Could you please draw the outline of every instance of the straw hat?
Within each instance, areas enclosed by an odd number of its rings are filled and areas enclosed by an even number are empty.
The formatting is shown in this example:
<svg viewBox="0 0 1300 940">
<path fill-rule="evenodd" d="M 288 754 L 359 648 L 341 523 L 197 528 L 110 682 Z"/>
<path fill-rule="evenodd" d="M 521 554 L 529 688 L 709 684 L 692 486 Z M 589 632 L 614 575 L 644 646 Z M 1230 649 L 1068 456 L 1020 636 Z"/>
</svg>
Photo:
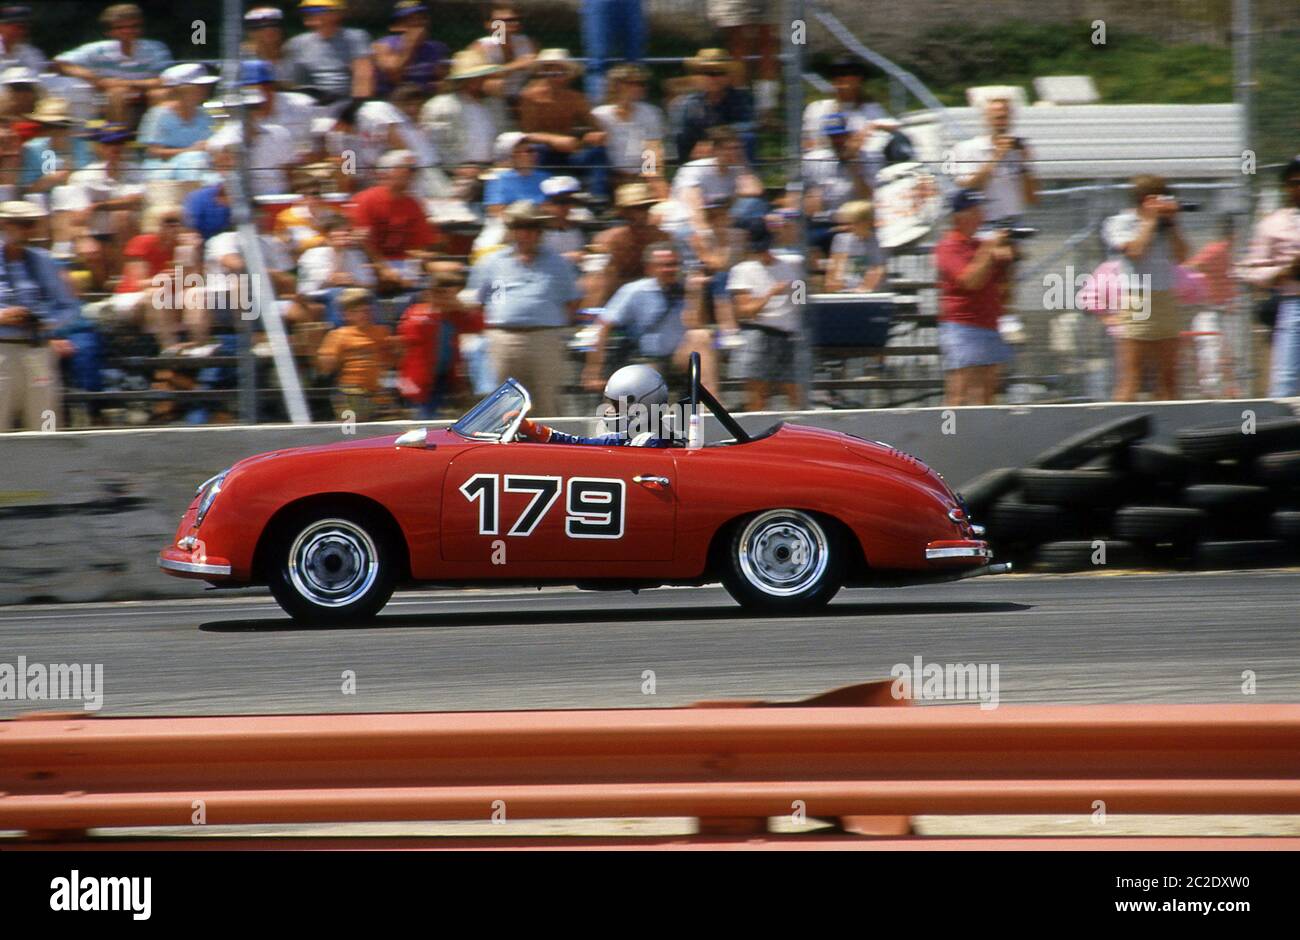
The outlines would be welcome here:
<svg viewBox="0 0 1300 940">
<path fill-rule="evenodd" d="M 549 66 L 563 66 L 569 73 L 569 79 L 575 78 L 583 73 L 583 66 L 571 57 L 568 49 L 562 48 L 550 48 L 541 50 L 533 64 L 534 73 L 545 70 Z"/>
<path fill-rule="evenodd" d="M 871 220 L 873 216 L 873 203 L 869 200 L 851 200 L 841 205 L 836 213 L 836 223 L 843 225 L 850 225 Z"/>
<path fill-rule="evenodd" d="M 339 306 L 344 309 L 370 303 L 373 299 L 373 295 L 369 290 L 362 288 L 346 288 L 339 294 L 338 298 Z"/>
<path fill-rule="evenodd" d="M 615 197 L 615 207 L 619 209 L 642 206 L 649 206 L 660 202 L 647 183 L 629 183 L 618 187 Z"/>
<path fill-rule="evenodd" d="M 717 48 L 706 48 L 700 50 L 697 55 L 687 59 L 685 63 L 687 71 L 695 73 L 706 72 L 732 71 L 736 62 L 725 49 Z"/>
<path fill-rule="evenodd" d="M 48 214 L 44 209 L 33 203 L 22 200 L 11 200 L 0 203 L 0 220 L 34 220 L 45 218 Z"/>
<path fill-rule="evenodd" d="M 25 116 L 27 120 L 49 126 L 70 127 L 77 126 L 79 122 L 74 118 L 69 110 L 69 104 L 66 99 L 56 96 L 47 96 L 38 102 L 33 112 Z"/>
<path fill-rule="evenodd" d="M 537 207 L 534 203 L 528 200 L 517 200 L 509 205 L 505 210 L 502 217 L 506 226 L 510 228 L 539 226 L 551 220 L 551 216 Z"/>
<path fill-rule="evenodd" d="M 452 58 L 451 68 L 448 78 L 452 81 L 460 81 L 486 77 L 499 73 L 503 69 L 500 65 L 486 61 L 480 53 L 471 49 L 466 49 L 455 53 Z"/>
</svg>

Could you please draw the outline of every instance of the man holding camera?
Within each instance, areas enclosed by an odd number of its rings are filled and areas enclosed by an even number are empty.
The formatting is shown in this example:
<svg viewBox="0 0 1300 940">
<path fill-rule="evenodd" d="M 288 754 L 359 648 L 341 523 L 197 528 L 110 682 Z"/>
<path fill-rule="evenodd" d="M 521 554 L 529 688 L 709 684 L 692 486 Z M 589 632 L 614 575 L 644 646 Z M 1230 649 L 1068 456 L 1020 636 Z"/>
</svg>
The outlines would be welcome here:
<svg viewBox="0 0 1300 940">
<path fill-rule="evenodd" d="M 940 293 L 939 340 L 945 377 L 945 405 L 992 405 L 1001 384 L 1002 366 L 1011 359 L 1011 350 L 998 331 L 998 317 L 1003 313 L 1008 271 L 1015 255 L 1006 229 L 998 229 L 986 234 L 980 231 L 984 218 L 985 197 L 976 189 L 961 189 L 951 198 L 952 226 L 936 246 L 934 256 Z"/>
<path fill-rule="evenodd" d="M 989 98 L 984 105 L 984 118 L 988 133 L 959 142 L 952 152 L 952 172 L 958 187 L 980 191 L 985 198 L 984 217 L 994 229 L 1011 229 L 1020 225 L 1026 208 L 1038 203 L 1038 184 L 1032 170 L 1033 156 L 1024 139 L 1012 133 L 1013 114 L 1010 99 Z M 1015 342 L 1021 342 L 1024 328 L 1018 316 L 1003 315 L 999 324 L 1003 334 Z M 1010 277 L 1006 286 L 1009 294 Z"/>
<path fill-rule="evenodd" d="M 1032 171 L 1032 155 L 1024 139 L 1012 134 L 1012 110 L 1010 101 L 1005 98 L 992 98 L 985 102 L 984 115 L 988 133 L 961 141 L 953 150 L 954 176 L 959 187 L 980 190 L 985 197 L 984 215 L 995 227 L 1012 227 L 1018 224 L 1027 206 L 1037 204 L 1037 182 Z"/>
<path fill-rule="evenodd" d="M 1117 318 L 1113 325 L 1117 328 L 1115 400 L 1133 401 L 1142 388 L 1144 374 L 1150 370 L 1155 376 L 1153 392 L 1156 400 L 1174 400 L 1178 397 L 1177 372 L 1180 336 L 1184 319 L 1174 292 L 1178 266 L 1188 258 L 1188 247 L 1177 221 L 1180 207 L 1163 177 L 1143 174 L 1133 178 L 1133 208 L 1111 217 L 1104 223 L 1102 237 L 1108 248 L 1119 256 L 1127 276 L 1119 310 L 1111 311 Z"/>
</svg>

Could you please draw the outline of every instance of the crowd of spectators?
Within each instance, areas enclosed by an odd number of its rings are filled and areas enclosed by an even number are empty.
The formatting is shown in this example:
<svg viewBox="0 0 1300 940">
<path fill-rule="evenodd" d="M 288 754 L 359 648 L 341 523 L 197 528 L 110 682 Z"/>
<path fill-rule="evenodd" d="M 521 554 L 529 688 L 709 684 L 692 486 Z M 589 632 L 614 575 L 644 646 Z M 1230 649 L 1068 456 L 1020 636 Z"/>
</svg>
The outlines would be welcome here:
<svg viewBox="0 0 1300 940">
<path fill-rule="evenodd" d="M 557 414 L 569 385 L 595 392 L 618 365 L 644 361 L 679 379 L 690 353 L 701 353 L 706 383 L 740 379 L 746 408 L 808 405 L 813 362 L 803 297 L 815 291 L 874 293 L 888 289 L 887 254 L 877 240 L 873 197 L 882 169 L 911 156 L 898 123 L 866 93 L 862 63 L 842 58 L 829 69 L 834 95 L 808 105 L 803 123 L 803 187 L 790 191 L 763 174 L 757 155 L 780 98 L 771 5 L 758 0 L 710 0 L 707 11 L 724 47 L 702 49 L 658 87 L 642 63 L 647 33 L 640 0 L 582 0 L 584 59 L 530 39 L 524 7 L 511 0 L 489 0 L 481 8 L 483 35 L 458 51 L 439 40 L 428 0 L 398 0 L 388 33 L 377 39 L 349 23 L 345 0 L 303 0 L 290 10 L 264 5 L 246 11 L 237 95 L 220 85 L 214 70 L 147 37 L 150 25 L 135 4 L 114 4 L 98 16 L 105 38 L 48 57 L 29 43 L 27 6 L 0 6 L 0 220 L 4 234 L 0 308 L 0 430 L 65 425 L 61 390 L 125 392 L 119 398 L 84 396 L 83 421 L 194 422 L 235 420 L 236 353 L 246 344 L 268 361 L 277 331 L 262 332 L 267 317 L 278 317 L 308 387 L 331 389 L 318 417 L 446 416 L 511 374 L 528 385 L 537 415 Z M 1014 134 L 1011 104 L 999 99 L 987 105 L 988 133 L 956 148 L 951 227 L 935 251 L 947 400 L 959 404 L 992 401 L 1018 325 L 1004 316 L 1017 256 L 1006 235 L 1038 197 L 1030 145 Z M 1155 366 L 1158 393 L 1167 394 L 1167 345 L 1179 326 L 1171 272 L 1189 253 L 1163 180 L 1138 180 L 1136 209 L 1105 228 L 1117 256 L 1156 283 L 1155 316 L 1123 327 L 1118 397 L 1137 395 L 1144 367 Z M 1250 281 L 1280 294 L 1277 388 L 1294 394 L 1300 354 L 1295 218 L 1267 219 L 1247 267 Z M 258 252 L 236 230 L 235 195 L 245 186 L 255 201 Z M 134 395 L 148 404 L 124 416 L 116 405 Z M 258 296 L 262 319 L 245 318 Z"/>
</svg>

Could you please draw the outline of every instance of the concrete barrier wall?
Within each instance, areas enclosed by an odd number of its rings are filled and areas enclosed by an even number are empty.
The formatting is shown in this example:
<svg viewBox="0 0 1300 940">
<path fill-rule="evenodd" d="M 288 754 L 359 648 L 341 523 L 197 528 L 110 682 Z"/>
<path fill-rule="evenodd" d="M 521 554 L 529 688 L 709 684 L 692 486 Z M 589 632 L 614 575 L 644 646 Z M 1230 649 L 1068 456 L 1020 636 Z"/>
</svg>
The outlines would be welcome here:
<svg viewBox="0 0 1300 940">
<path fill-rule="evenodd" d="M 282 447 L 326 443 L 342 439 L 344 428 L 338 424 L 300 427 L 280 426 L 146 429 L 0 435 L 0 605 L 42 600 L 93 601 L 197 595 L 203 585 L 167 577 L 156 569 L 156 552 L 168 542 L 198 483 L 245 456 Z M 759 430 L 778 420 L 788 420 L 881 440 L 916 455 L 939 470 L 955 488 L 990 468 L 1022 465 L 1034 455 L 1067 436 L 1128 413 L 1152 412 L 1155 437 L 1167 440 L 1176 429 L 1197 424 L 1239 422 L 1247 409 L 1262 419 L 1291 413 L 1285 405 L 1270 401 L 1172 403 L 1152 405 L 1074 405 L 946 409 L 938 408 L 744 415 L 739 420 L 749 430 Z M 416 425 L 404 422 L 357 426 L 358 437 L 390 434 Z M 588 434 L 594 430 L 589 420 L 563 419 L 550 422 L 563 430 Z"/>
</svg>

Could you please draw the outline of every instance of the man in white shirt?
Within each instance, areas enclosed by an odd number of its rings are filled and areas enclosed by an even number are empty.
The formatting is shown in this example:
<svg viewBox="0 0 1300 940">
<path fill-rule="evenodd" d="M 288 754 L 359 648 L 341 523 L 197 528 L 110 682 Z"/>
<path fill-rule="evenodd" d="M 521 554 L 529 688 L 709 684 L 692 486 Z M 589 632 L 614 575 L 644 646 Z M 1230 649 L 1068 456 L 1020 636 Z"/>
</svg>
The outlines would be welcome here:
<svg viewBox="0 0 1300 940">
<path fill-rule="evenodd" d="M 855 136 L 857 146 L 861 147 L 880 122 L 893 126 L 890 115 L 882 105 L 865 95 L 863 85 L 867 72 L 865 64 L 853 57 L 837 58 L 828 69 L 828 76 L 834 88 L 834 97 L 813 101 L 805 107 L 802 123 L 805 149 L 827 148 L 830 143 L 823 129 L 823 121 L 828 116 L 836 113 L 844 115 L 849 131 Z"/>
<path fill-rule="evenodd" d="M 726 288 L 731 297 L 736 317 L 746 335 L 746 342 L 735 365 L 738 376 L 746 381 L 747 400 L 746 411 L 764 411 L 773 392 L 785 395 L 790 408 L 796 410 L 804 406 L 803 374 L 800 366 L 803 323 L 799 304 L 795 304 L 795 291 L 805 284 L 803 258 L 791 252 L 776 253 L 772 249 L 772 235 L 764 220 L 754 220 L 749 231 L 749 258 L 731 269 Z"/>
<path fill-rule="evenodd" d="M 336 303 L 340 292 L 348 288 L 360 287 L 373 290 L 376 284 L 375 272 L 366 254 L 359 246 L 359 238 L 343 216 L 335 215 L 326 220 L 322 226 L 327 238 L 326 244 L 308 249 L 298 258 L 297 277 L 297 292 L 305 299 L 325 305 L 324 319 L 336 327 L 343 324 L 342 314 Z"/>
<path fill-rule="evenodd" d="M 229 332 L 234 326 L 234 320 L 253 310 L 254 289 L 248 274 L 239 233 L 233 230 L 220 233 L 208 239 L 204 246 L 204 260 L 207 320 L 201 324 L 190 324 L 192 340 L 201 345 L 206 341 L 206 331 Z M 295 298 L 297 282 L 292 270 L 293 263 L 287 249 L 280 240 L 268 235 L 258 235 L 262 257 L 272 283 L 281 317 L 290 323 L 305 319 L 305 311 Z"/>
<path fill-rule="evenodd" d="M 612 167 L 616 172 L 627 176 L 654 175 L 663 174 L 663 141 L 665 133 L 665 116 L 660 109 L 644 101 L 649 75 L 645 67 L 632 63 L 617 66 L 609 71 L 608 80 L 612 93 L 612 102 L 593 108 L 591 113 L 606 133 L 605 149 Z"/>
<path fill-rule="evenodd" d="M 135 134 L 121 124 L 107 124 L 97 130 L 93 138 L 97 161 L 70 174 L 66 185 L 55 187 L 51 192 L 51 208 L 56 217 L 71 212 L 71 225 L 60 217 L 57 227 L 60 231 L 70 230 L 76 233 L 76 253 L 79 261 L 91 274 L 92 285 L 105 289 L 108 276 L 121 270 L 123 249 L 127 240 L 135 234 L 139 211 L 143 205 L 146 187 L 139 167 L 126 158 L 125 147 Z"/>
<path fill-rule="evenodd" d="M 709 202 L 728 201 L 745 196 L 762 196 L 763 190 L 762 183 L 746 163 L 743 144 L 738 135 L 728 127 L 711 128 L 707 136 L 712 152 L 711 156 L 688 162 L 679 169 L 673 180 L 672 197 L 686 205 L 697 228 L 705 227 L 704 206 Z"/>
<path fill-rule="evenodd" d="M 297 148 L 289 130 L 270 120 L 270 101 L 259 91 L 254 90 L 247 93 L 245 101 L 251 109 L 252 142 L 248 147 L 248 164 L 251 168 L 249 176 L 253 196 L 291 193 L 287 170 L 298 163 Z M 207 149 L 210 154 L 243 146 L 243 123 L 237 116 L 212 134 Z"/>
<path fill-rule="evenodd" d="M 267 61 L 254 59 L 242 62 L 240 66 L 240 84 L 245 92 L 257 91 L 271 102 L 266 120 L 283 127 L 288 131 L 300 155 L 305 157 L 310 153 L 312 142 L 311 129 L 313 120 L 325 111 L 309 94 L 279 90 L 274 67 Z"/>
<path fill-rule="evenodd" d="M 1038 204 L 1037 183 L 1032 171 L 1033 155 L 1024 139 L 1012 133 L 1013 114 L 1010 99 L 992 98 L 985 102 L 984 115 L 988 133 L 959 142 L 952 151 L 952 173 L 959 188 L 980 190 L 985 196 L 984 215 L 988 225 L 996 229 L 1012 228 L 1021 224 L 1021 217 L 1028 206 Z M 1017 315 L 1004 315 L 998 323 L 1005 340 L 1013 342 L 1024 342 L 1024 325 Z M 1014 269 L 1007 279 L 1008 286 L 1014 281 Z"/>
<path fill-rule="evenodd" d="M 810 150 L 803 155 L 802 168 L 805 191 L 804 211 L 810 220 L 809 242 L 828 254 L 834 231 L 834 214 L 848 201 L 869 199 L 872 194 L 872 173 L 843 114 L 833 113 L 823 120 L 823 131 L 831 143 L 827 148 Z"/>
<path fill-rule="evenodd" d="M 419 123 L 431 136 L 433 144 L 441 155 L 446 166 L 489 165 L 493 162 L 493 149 L 496 138 L 505 127 L 506 116 L 501 101 L 487 93 L 487 79 L 500 71 L 500 67 L 487 62 L 474 50 L 465 50 L 455 54 L 449 79 L 452 84 L 451 91 L 433 97 L 423 105 L 419 115 Z"/>
<path fill-rule="evenodd" d="M 28 34 L 30 15 L 30 6 L 21 4 L 6 4 L 0 8 L 0 69 L 5 69 L 16 65 L 23 66 L 40 75 L 50 70 L 50 62 L 42 51 L 28 42 Z"/>
<path fill-rule="evenodd" d="M 952 153 L 953 173 L 958 187 L 981 190 L 985 197 L 985 216 L 994 227 L 1010 227 L 1015 225 L 1027 207 L 1037 203 L 1037 183 L 1032 171 L 1033 156 L 1026 142 L 1012 133 L 1012 104 L 1007 98 L 994 98 L 986 101 L 984 114 L 988 133 L 965 140 L 957 144 Z"/>
</svg>

